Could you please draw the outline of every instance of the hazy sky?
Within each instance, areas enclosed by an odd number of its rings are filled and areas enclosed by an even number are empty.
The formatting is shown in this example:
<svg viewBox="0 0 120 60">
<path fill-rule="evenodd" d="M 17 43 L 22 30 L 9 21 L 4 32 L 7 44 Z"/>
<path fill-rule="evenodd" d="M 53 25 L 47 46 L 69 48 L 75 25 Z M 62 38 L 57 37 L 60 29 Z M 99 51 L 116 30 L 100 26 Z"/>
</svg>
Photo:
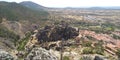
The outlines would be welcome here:
<svg viewBox="0 0 120 60">
<path fill-rule="evenodd" d="M 41 5 L 48 7 L 85 7 L 98 6 L 120 6 L 120 0 L 0 0 L 1 1 L 6 1 L 15 2 L 28 1 L 32 1 Z"/>
</svg>

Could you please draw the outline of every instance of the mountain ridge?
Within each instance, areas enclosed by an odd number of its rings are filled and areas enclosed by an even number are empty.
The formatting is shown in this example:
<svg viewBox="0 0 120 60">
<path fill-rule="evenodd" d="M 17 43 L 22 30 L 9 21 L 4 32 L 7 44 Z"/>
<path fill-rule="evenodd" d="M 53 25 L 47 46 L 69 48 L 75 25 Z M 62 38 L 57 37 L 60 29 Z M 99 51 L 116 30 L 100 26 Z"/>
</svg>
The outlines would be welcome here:
<svg viewBox="0 0 120 60">
<path fill-rule="evenodd" d="M 43 6 L 34 2 L 30 1 L 25 1 L 18 3 L 29 8 L 40 11 L 45 9 L 47 8 Z"/>
<path fill-rule="evenodd" d="M 47 11 L 42 10 L 40 11 L 34 10 L 20 4 L 13 2 L 6 2 L 2 1 L 1 3 L 0 1 L 0 17 L 2 18 L 6 18 L 8 20 L 43 20 L 40 18 L 44 18 L 42 17 L 49 15 Z"/>
</svg>

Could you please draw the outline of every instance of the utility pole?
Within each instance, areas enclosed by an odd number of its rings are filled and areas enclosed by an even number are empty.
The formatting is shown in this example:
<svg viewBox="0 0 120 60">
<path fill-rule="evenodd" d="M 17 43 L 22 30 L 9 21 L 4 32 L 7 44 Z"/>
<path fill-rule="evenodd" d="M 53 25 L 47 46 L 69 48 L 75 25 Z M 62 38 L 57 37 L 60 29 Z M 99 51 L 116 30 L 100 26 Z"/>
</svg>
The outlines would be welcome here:
<svg viewBox="0 0 120 60">
<path fill-rule="evenodd" d="M 69 24 L 64 21 L 61 21 L 61 24 L 64 29 L 61 35 L 62 37 L 61 41 L 61 45 L 60 56 L 60 60 L 63 60 L 63 54 L 64 50 L 63 52 L 64 45 L 64 41 L 69 39 L 67 38 L 66 34 L 68 25 Z"/>
<path fill-rule="evenodd" d="M 64 43 L 65 38 L 66 40 L 66 35 L 65 37 L 66 33 L 65 35 L 67 26 L 68 25 L 65 21 L 61 21 L 61 24 L 64 29 L 64 31 L 62 33 L 61 45 L 60 56 L 60 60 L 63 60 L 63 52 L 64 44 L 63 46 Z"/>
</svg>

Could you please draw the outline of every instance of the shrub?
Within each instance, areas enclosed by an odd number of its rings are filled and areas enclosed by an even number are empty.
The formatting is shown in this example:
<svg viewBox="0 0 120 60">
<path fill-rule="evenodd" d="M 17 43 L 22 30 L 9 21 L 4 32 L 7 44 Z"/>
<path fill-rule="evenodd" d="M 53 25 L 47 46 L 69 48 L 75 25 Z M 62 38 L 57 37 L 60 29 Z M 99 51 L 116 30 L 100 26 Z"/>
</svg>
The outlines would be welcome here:
<svg viewBox="0 0 120 60">
<path fill-rule="evenodd" d="M 97 40 L 91 36 L 85 36 L 90 40 Z"/>
<path fill-rule="evenodd" d="M 29 39 L 31 35 L 31 33 L 29 31 L 26 35 L 25 33 L 26 37 L 24 38 L 19 42 L 18 41 L 19 44 L 17 50 L 19 50 L 20 51 L 25 49 L 25 46 Z"/>
<path fill-rule="evenodd" d="M 117 49 L 116 55 L 119 57 L 120 57 L 120 49 Z"/>
<path fill-rule="evenodd" d="M 0 16 L 0 23 L 2 23 L 2 18 Z"/>
<path fill-rule="evenodd" d="M 7 38 L 13 40 L 11 41 L 15 43 L 20 39 L 19 35 L 15 34 L 14 32 L 9 30 L 5 27 L 4 26 L 0 26 L 0 37 Z"/>
<path fill-rule="evenodd" d="M 95 45 L 93 52 L 97 54 L 103 55 L 104 53 L 104 47 L 101 45 L 103 45 L 103 41 L 102 40 L 97 43 Z"/>
<path fill-rule="evenodd" d="M 87 47 L 83 49 L 82 53 L 85 54 L 93 54 L 93 48 L 89 47 Z"/>
<path fill-rule="evenodd" d="M 96 49 L 95 50 L 94 48 L 93 53 L 97 54 L 104 55 L 104 50 L 100 48 Z"/>
<path fill-rule="evenodd" d="M 116 39 L 120 39 L 120 36 L 113 34 L 113 38 Z"/>
<path fill-rule="evenodd" d="M 79 59 L 82 60 L 93 60 L 91 56 L 83 56 Z"/>
<path fill-rule="evenodd" d="M 68 56 L 64 56 L 63 59 L 64 60 L 70 60 Z"/>
<path fill-rule="evenodd" d="M 92 42 L 90 41 L 84 41 L 86 42 L 82 42 L 82 46 L 87 47 L 91 47 Z"/>
<path fill-rule="evenodd" d="M 86 46 L 87 46 L 87 47 L 83 49 L 82 53 L 85 54 L 97 54 L 104 55 L 104 47 L 102 46 L 103 42 L 104 41 L 100 41 L 94 45 L 96 46 L 94 47 L 89 46 L 92 44 L 87 43 L 83 45 Z"/>
</svg>

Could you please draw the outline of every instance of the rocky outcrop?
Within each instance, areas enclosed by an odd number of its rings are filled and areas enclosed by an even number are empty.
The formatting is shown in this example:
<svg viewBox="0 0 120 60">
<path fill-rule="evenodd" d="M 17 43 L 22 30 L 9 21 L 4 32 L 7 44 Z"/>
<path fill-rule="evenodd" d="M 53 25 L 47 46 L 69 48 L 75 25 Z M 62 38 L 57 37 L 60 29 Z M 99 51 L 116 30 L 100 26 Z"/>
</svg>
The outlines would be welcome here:
<svg viewBox="0 0 120 60">
<path fill-rule="evenodd" d="M 49 51 L 42 48 L 35 48 L 28 54 L 27 58 L 24 59 L 27 60 L 58 60 L 58 59 L 54 54 L 54 53 Z"/>
<path fill-rule="evenodd" d="M 100 56 L 95 56 L 94 60 L 106 60 L 104 57 Z"/>
<path fill-rule="evenodd" d="M 31 35 L 30 39 L 25 46 L 25 48 L 27 51 L 32 49 L 38 41 L 36 37 L 36 35 L 38 32 L 38 30 L 35 30 L 33 35 Z"/>
<path fill-rule="evenodd" d="M 12 56 L 7 52 L 3 50 L 0 49 L 0 60 L 14 60 L 13 56 Z"/>
<path fill-rule="evenodd" d="M 51 41 L 57 41 L 62 39 L 63 37 L 66 41 L 67 40 L 71 38 L 75 38 L 74 37 L 78 36 L 79 32 L 78 34 L 79 31 L 74 28 L 69 26 L 58 25 L 54 25 L 52 26 L 48 26 L 44 27 L 44 29 L 39 30 L 39 31 L 37 35 L 38 41 L 43 42 L 48 41 L 46 42 Z"/>
<path fill-rule="evenodd" d="M 82 60 L 108 60 L 108 59 L 101 55 L 84 55 L 79 59 Z"/>
</svg>

